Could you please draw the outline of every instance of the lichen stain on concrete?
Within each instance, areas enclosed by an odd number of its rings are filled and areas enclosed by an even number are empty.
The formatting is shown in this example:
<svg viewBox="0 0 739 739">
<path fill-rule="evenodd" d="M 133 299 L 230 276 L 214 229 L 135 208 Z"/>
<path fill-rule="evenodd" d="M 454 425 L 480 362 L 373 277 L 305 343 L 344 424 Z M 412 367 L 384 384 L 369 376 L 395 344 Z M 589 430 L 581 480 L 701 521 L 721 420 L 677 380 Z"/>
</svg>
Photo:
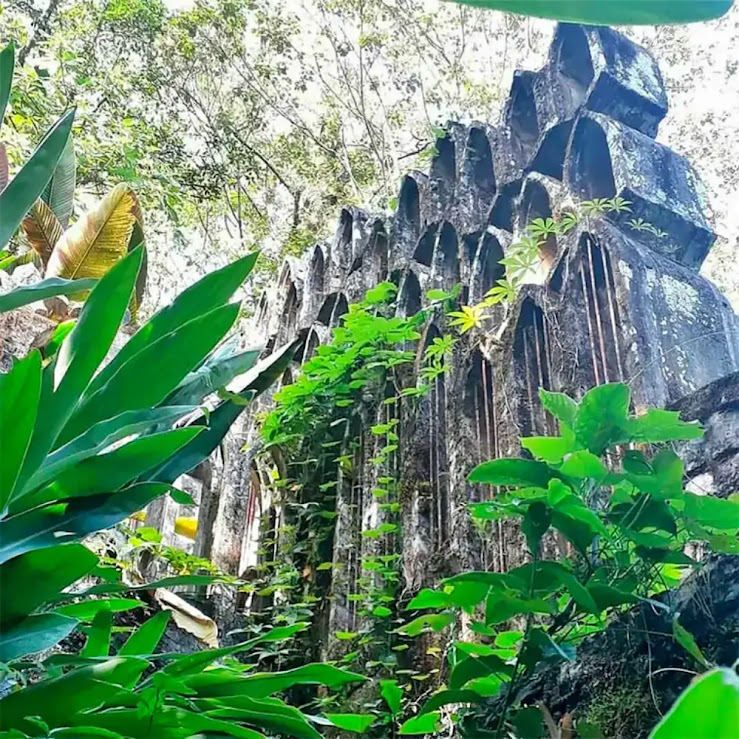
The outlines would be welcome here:
<svg viewBox="0 0 739 739">
<path fill-rule="evenodd" d="M 685 282 L 675 279 L 671 274 L 663 274 L 660 279 L 660 284 L 666 304 L 671 311 L 689 319 L 695 319 L 700 306 L 699 293 L 694 287 Z"/>
</svg>

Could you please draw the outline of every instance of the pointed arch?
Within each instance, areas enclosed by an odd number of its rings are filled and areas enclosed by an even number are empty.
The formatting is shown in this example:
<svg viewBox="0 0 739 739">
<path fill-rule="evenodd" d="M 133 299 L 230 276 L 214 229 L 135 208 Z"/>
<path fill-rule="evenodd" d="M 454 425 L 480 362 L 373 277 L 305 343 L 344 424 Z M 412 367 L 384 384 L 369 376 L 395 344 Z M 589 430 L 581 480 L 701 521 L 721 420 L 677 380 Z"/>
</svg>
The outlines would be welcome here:
<svg viewBox="0 0 739 739">
<path fill-rule="evenodd" d="M 310 329 L 306 338 L 301 358 L 301 364 L 303 364 L 310 360 L 314 355 L 320 343 L 320 339 L 315 329 Z"/>
<path fill-rule="evenodd" d="M 504 266 L 499 261 L 505 257 L 499 241 L 492 233 L 486 232 L 480 242 L 473 265 L 471 281 L 471 298 L 473 302 L 479 302 L 491 288 L 495 286 L 498 280 L 505 278 L 506 271 Z"/>
<path fill-rule="evenodd" d="M 527 159 L 540 135 L 540 129 L 534 92 L 534 82 L 536 78 L 534 71 L 515 71 L 508 104 L 505 113 L 505 121 L 511 132 L 511 141 L 516 158 L 520 160 Z"/>
<path fill-rule="evenodd" d="M 446 545 L 451 532 L 451 511 L 449 495 L 448 453 L 447 446 L 447 407 L 445 375 L 441 374 L 433 379 L 428 394 L 419 405 L 419 413 L 423 416 L 421 425 L 427 428 L 428 445 L 427 450 L 427 472 L 431 495 L 430 518 L 430 537 L 439 549 Z M 433 344 L 435 339 L 442 337 L 441 330 L 432 322 L 427 328 L 423 347 L 423 351 Z"/>
<path fill-rule="evenodd" d="M 552 208 L 549 195 L 544 185 L 532 178 L 538 175 L 529 175 L 524 183 L 520 198 L 519 211 L 519 226 L 522 231 L 528 227 L 534 220 L 539 219 L 545 220 L 552 217 Z M 550 234 L 539 248 L 540 256 L 547 272 L 553 265 L 556 258 L 558 249 L 557 240 L 555 234 Z"/>
<path fill-rule="evenodd" d="M 332 317 L 338 296 L 338 293 L 334 292 L 325 296 L 316 317 L 316 321 L 326 326 L 330 326 Z"/>
<path fill-rule="evenodd" d="M 376 284 L 388 280 L 389 260 L 389 247 L 387 234 L 381 221 L 377 220 L 374 225 L 371 234 L 368 252 L 371 265 L 372 277 L 372 284 Z"/>
<path fill-rule="evenodd" d="M 596 244 L 590 235 L 584 233 L 580 239 L 576 269 L 578 274 L 575 278 L 575 288 L 580 290 L 591 356 L 592 383 L 597 385 L 612 382 L 622 382 L 626 380 L 621 342 L 622 327 L 610 257 L 606 249 Z"/>
<path fill-rule="evenodd" d="M 479 192 L 484 199 L 491 199 L 495 192 L 496 187 L 491 146 L 487 134 L 484 129 L 478 126 L 472 126 L 469 131 L 465 148 L 465 157 L 463 167 L 464 180 L 472 184 Z"/>
<path fill-rule="evenodd" d="M 297 289 L 294 282 L 290 281 L 280 321 L 279 336 L 279 345 L 285 344 L 293 338 L 297 330 L 299 303 Z"/>
<path fill-rule="evenodd" d="M 336 234 L 336 242 L 337 248 L 341 251 L 350 247 L 353 237 L 353 228 L 354 220 L 352 212 L 347 208 L 342 208 L 340 215 L 339 223 Z"/>
<path fill-rule="evenodd" d="M 459 251 L 459 242 L 456 231 L 453 225 L 446 220 L 440 229 L 437 245 L 436 271 L 437 275 L 442 281 L 445 287 L 451 287 L 461 281 L 461 277 Z"/>
<path fill-rule="evenodd" d="M 263 502 L 262 495 L 262 483 L 256 461 L 253 461 L 250 466 L 249 477 L 249 485 L 245 515 L 245 526 L 239 568 L 240 575 L 250 568 L 256 567 L 259 563 L 260 529 Z"/>
<path fill-rule="evenodd" d="M 419 239 L 413 254 L 413 259 L 420 264 L 430 267 L 432 263 L 438 230 L 438 224 L 434 223 L 429 225 Z"/>
<path fill-rule="evenodd" d="M 568 109 L 574 110 L 583 103 L 587 91 L 594 78 L 594 69 L 590 49 L 584 28 L 577 25 L 560 23 L 557 27 L 550 51 L 550 60 L 561 80 L 561 93 Z"/>
<path fill-rule="evenodd" d="M 408 270 L 403 277 L 398 300 L 398 312 L 403 316 L 408 317 L 414 315 L 420 311 L 422 306 L 422 294 L 420 284 L 416 275 L 412 270 Z"/>
<path fill-rule="evenodd" d="M 583 199 L 610 198 L 616 196 L 616 189 L 609 147 L 605 132 L 599 123 L 592 117 L 582 116 L 575 126 L 569 146 L 567 175 L 568 183 L 573 191 Z"/>
<path fill-rule="evenodd" d="M 339 326 L 341 317 L 348 312 L 349 308 L 347 297 L 342 293 L 338 293 L 334 305 L 329 324 L 332 329 Z"/>
<path fill-rule="evenodd" d="M 419 187 L 415 177 L 409 174 L 403 178 L 398 200 L 396 215 L 393 226 L 393 233 L 394 241 L 399 244 L 404 254 L 408 254 L 419 237 L 421 230 L 421 220 Z"/>
<path fill-rule="evenodd" d="M 513 348 L 514 370 L 519 382 L 520 417 L 519 422 L 522 436 L 546 436 L 555 435 L 556 431 L 554 420 L 544 409 L 539 398 L 539 389 L 553 390 L 552 368 L 548 322 L 541 308 L 528 297 L 522 304 L 515 331 Z"/>
<path fill-rule="evenodd" d="M 313 254 L 310 262 L 307 282 L 309 293 L 315 296 L 322 294 L 324 290 L 325 278 L 325 259 L 323 251 L 320 245 L 316 245 L 313 250 Z"/>
</svg>

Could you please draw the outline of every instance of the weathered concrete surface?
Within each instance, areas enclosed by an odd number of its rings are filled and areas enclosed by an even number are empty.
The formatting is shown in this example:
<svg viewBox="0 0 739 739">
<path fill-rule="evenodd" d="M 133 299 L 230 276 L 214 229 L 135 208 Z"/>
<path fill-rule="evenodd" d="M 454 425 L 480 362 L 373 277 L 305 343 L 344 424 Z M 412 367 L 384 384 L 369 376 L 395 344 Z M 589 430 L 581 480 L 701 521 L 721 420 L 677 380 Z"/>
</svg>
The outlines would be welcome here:
<svg viewBox="0 0 739 739">
<path fill-rule="evenodd" d="M 300 335 L 304 344 L 282 382 L 289 383 L 319 344 L 327 342 L 349 306 L 380 281 L 391 280 L 399 287 L 398 314 L 409 315 L 427 306 L 426 290 L 462 285 L 462 302 L 476 303 L 506 274 L 500 263 L 533 218 L 555 217 L 584 198 L 622 196 L 632 201 L 632 212 L 604 219 L 587 218 L 565 237 L 551 238 L 513 306 L 495 308 L 483 329 L 464 334 L 455 345 L 450 372 L 433 392 L 433 400 L 401 413 L 401 496 L 403 593 L 434 583 L 440 576 L 473 566 L 500 569 L 516 565 L 526 555 L 519 532 L 510 525 L 479 534 L 470 523 L 466 505 L 494 493 L 466 481 L 471 468 L 486 459 L 518 453 L 520 435 L 553 433 L 553 424 L 537 400 L 539 386 L 579 396 L 596 383 L 623 381 L 631 384 L 635 408 L 671 404 L 739 370 L 737 320 L 715 287 L 695 273 L 714 240 L 705 217 L 700 184 L 687 160 L 652 140 L 668 107 L 661 77 L 650 54 L 612 30 L 562 25 L 543 69 L 517 74 L 500 125 L 448 123 L 427 174 L 413 170 L 402 181 L 395 218 L 387 219 L 352 207 L 341 210 L 335 236 L 283 264 L 275 287 L 261 298 L 252 327 L 271 353 Z M 253 473 L 259 438 L 257 418 L 270 404 L 266 397 L 244 416 L 225 445 L 225 466 L 205 489 L 197 512 L 203 527 L 196 547 L 231 574 L 242 574 L 262 516 L 281 521 L 290 501 L 268 499 L 268 490 Z M 374 478 L 367 472 L 357 484 L 341 485 L 336 502 L 338 522 L 328 559 L 350 568 L 324 574 L 315 584 L 327 599 L 316 629 L 316 643 L 323 652 L 330 630 L 352 630 L 357 618 L 346 597 L 354 591 L 362 557 L 374 551 L 361 532 L 381 521 L 371 494 Z M 716 492 L 725 493 L 737 481 L 736 467 L 727 461 L 736 431 L 735 407 L 706 390 L 706 440 L 686 450 L 695 485 L 710 472 Z M 236 620 L 245 599 L 223 599 L 215 607 L 225 620 Z M 428 337 L 450 331 L 446 316 L 430 313 L 423 335 Z M 169 539 L 176 507 L 168 504 L 158 515 Z M 371 414 L 359 403 L 355 421 L 366 430 Z M 643 218 L 664 235 L 632 227 L 629 220 Z M 372 451 L 368 442 L 358 466 L 363 469 Z M 261 501 L 257 516 L 252 515 L 255 496 Z"/>
<path fill-rule="evenodd" d="M 685 464 L 689 488 L 699 493 L 712 494 L 724 497 L 739 491 L 739 373 L 732 373 L 671 404 L 671 408 L 679 411 L 685 420 L 699 420 L 706 430 L 703 438 L 680 444 L 679 453 Z"/>
<path fill-rule="evenodd" d="M 695 273 L 714 240 L 704 215 L 700 183 L 686 160 L 652 140 L 668 106 L 659 70 L 647 52 L 610 30 L 561 25 L 544 68 L 516 75 L 501 125 L 448 123 L 427 174 L 413 170 L 401 183 L 396 216 L 389 221 L 354 208 L 342 209 L 335 235 L 300 258 L 285 261 L 275 290 L 262 299 L 253 327 L 272 351 L 298 335 L 304 336 L 301 361 L 327 340 L 344 312 L 378 281 L 391 280 L 399 287 L 398 314 L 409 315 L 427 305 L 426 290 L 461 285 L 463 302 L 476 302 L 506 274 L 499 263 L 533 218 L 555 218 L 584 198 L 622 196 L 632 201 L 632 213 L 584 220 L 564 237 L 549 240 L 513 307 L 494 309 L 484 329 L 468 333 L 456 343 L 451 369 L 430 400 L 402 415 L 400 475 L 404 594 L 435 581 L 442 575 L 472 566 L 500 569 L 520 563 L 526 552 L 515 526 L 498 527 L 481 538 L 469 520 L 466 505 L 492 493 L 466 481 L 470 468 L 488 458 L 519 453 L 520 435 L 554 433 L 554 426 L 537 401 L 539 386 L 579 396 L 595 383 L 629 381 L 636 409 L 671 403 L 739 369 L 739 341 L 736 318 L 716 288 Z M 374 551 L 360 532 L 377 523 L 370 473 L 362 477 L 360 496 L 354 484 L 339 486 L 333 554 L 335 576 L 319 585 L 332 600 L 322 623 L 330 630 L 353 630 L 357 620 L 346 596 L 355 589 L 358 560 Z M 233 572 L 251 494 L 244 459 L 223 477 L 213 538 L 213 555 Z M 426 337 L 449 331 L 445 316 L 433 314 L 424 328 Z M 254 445 L 258 429 L 245 417 L 238 444 Z M 663 236 L 631 227 L 630 219 L 647 219 Z M 369 422 L 359 412 L 355 420 L 361 427 Z M 296 362 L 285 382 L 300 370 Z"/>
</svg>

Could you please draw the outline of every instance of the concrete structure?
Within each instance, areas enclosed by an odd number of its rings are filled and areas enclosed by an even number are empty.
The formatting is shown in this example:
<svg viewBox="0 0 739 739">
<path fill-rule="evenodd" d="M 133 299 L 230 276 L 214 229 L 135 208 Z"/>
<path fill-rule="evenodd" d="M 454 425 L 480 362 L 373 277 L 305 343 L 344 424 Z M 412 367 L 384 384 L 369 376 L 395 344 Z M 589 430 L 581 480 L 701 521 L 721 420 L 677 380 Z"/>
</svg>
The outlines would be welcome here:
<svg viewBox="0 0 739 739">
<path fill-rule="evenodd" d="M 632 211 L 585 219 L 565 236 L 547 240 L 540 269 L 509 309 L 496 308 L 485 329 L 469 332 L 457 343 L 449 375 L 436 381 L 429 400 L 400 425 L 404 457 L 400 460 L 403 588 L 410 593 L 446 574 L 473 566 L 502 570 L 519 562 L 525 550 L 516 531 L 501 527 L 483 544 L 472 529 L 466 506 L 482 494 L 465 480 L 472 466 L 492 457 L 519 454 L 518 437 L 554 432 L 553 422 L 538 403 L 538 386 L 579 396 L 592 385 L 619 380 L 631 384 L 635 411 L 654 406 L 679 408 L 708 424 L 707 438 L 687 449 L 689 473 L 722 495 L 738 480 L 739 421 L 739 325 L 725 298 L 697 272 L 714 239 L 705 217 L 700 182 L 688 161 L 653 140 L 668 105 L 659 70 L 648 53 L 611 29 L 560 25 L 546 65 L 540 71 L 516 74 L 501 125 L 449 123 L 427 174 L 413 170 L 402 181 L 395 217 L 388 219 L 351 208 L 343 209 L 334 238 L 311 249 L 302 259 L 286 259 L 274 289 L 263 296 L 252 324 L 270 352 L 301 336 L 303 341 L 287 383 L 320 343 L 326 342 L 348 307 L 379 281 L 392 280 L 399 288 L 398 310 L 409 316 L 424 306 L 426 290 L 462 285 L 463 302 L 476 303 L 505 273 L 499 262 L 532 219 L 554 217 L 583 199 L 622 197 L 632 202 Z M 245 414 L 229 443 L 218 485 L 204 484 L 198 550 L 235 575 L 256 562 L 260 527 L 279 528 L 281 509 L 271 501 L 256 459 L 260 446 L 252 412 Z M 319 639 L 358 628 L 356 609 L 347 597 L 355 590 L 359 558 L 373 549 L 360 531 L 379 522 L 370 471 L 360 483 L 338 487 L 333 557 L 340 564 L 321 586 L 330 604 Z M 449 329 L 441 322 L 424 327 L 424 342 Z M 628 221 L 641 218 L 655 227 L 652 231 L 633 229 Z M 375 442 L 367 430 L 366 457 L 357 461 L 362 470 Z M 244 442 L 251 452 L 238 453 Z"/>
</svg>

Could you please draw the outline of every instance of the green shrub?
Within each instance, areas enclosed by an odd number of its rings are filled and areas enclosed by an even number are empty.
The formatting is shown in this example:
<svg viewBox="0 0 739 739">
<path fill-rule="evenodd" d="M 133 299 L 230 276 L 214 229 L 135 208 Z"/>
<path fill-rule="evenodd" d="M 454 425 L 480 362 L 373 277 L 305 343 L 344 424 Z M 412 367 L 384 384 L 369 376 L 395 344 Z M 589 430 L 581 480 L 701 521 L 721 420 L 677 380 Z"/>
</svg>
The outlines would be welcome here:
<svg viewBox="0 0 739 739">
<path fill-rule="evenodd" d="M 534 458 L 498 459 L 481 464 L 468 476 L 471 482 L 494 486 L 496 492 L 490 501 L 470 505 L 473 517 L 484 523 L 510 519 L 517 520 L 529 550 L 529 562 L 506 572 L 468 572 L 446 579 L 439 590 L 423 590 L 407 608 L 426 612 L 400 629 L 405 633 L 440 630 L 455 622 L 460 612 L 467 612 L 476 641 L 457 641 L 451 650 L 447 688 L 434 695 L 421 710 L 421 715 L 434 714 L 445 704 L 474 704 L 497 697 L 496 736 L 544 731 L 545 713 L 521 704 L 537 672 L 549 665 L 574 660 L 576 647 L 584 637 L 605 628 L 609 615 L 644 601 L 672 616 L 674 637 L 701 666 L 709 666 L 692 637 L 657 594 L 678 583 L 684 571 L 699 564 L 684 553 L 686 543 L 700 541 L 717 552 L 738 553 L 739 498 L 720 499 L 683 490 L 683 463 L 666 443 L 696 438 L 703 433 L 698 424 L 681 422 L 677 413 L 656 409 L 639 416 L 629 415 L 630 389 L 623 384 L 607 384 L 591 389 L 579 403 L 562 394 L 540 391 L 541 403 L 559 424 L 559 436 L 523 438 L 521 444 Z M 486 735 L 470 716 L 464 721 L 469 736 Z M 556 546 L 554 532 L 561 538 Z"/>
</svg>

